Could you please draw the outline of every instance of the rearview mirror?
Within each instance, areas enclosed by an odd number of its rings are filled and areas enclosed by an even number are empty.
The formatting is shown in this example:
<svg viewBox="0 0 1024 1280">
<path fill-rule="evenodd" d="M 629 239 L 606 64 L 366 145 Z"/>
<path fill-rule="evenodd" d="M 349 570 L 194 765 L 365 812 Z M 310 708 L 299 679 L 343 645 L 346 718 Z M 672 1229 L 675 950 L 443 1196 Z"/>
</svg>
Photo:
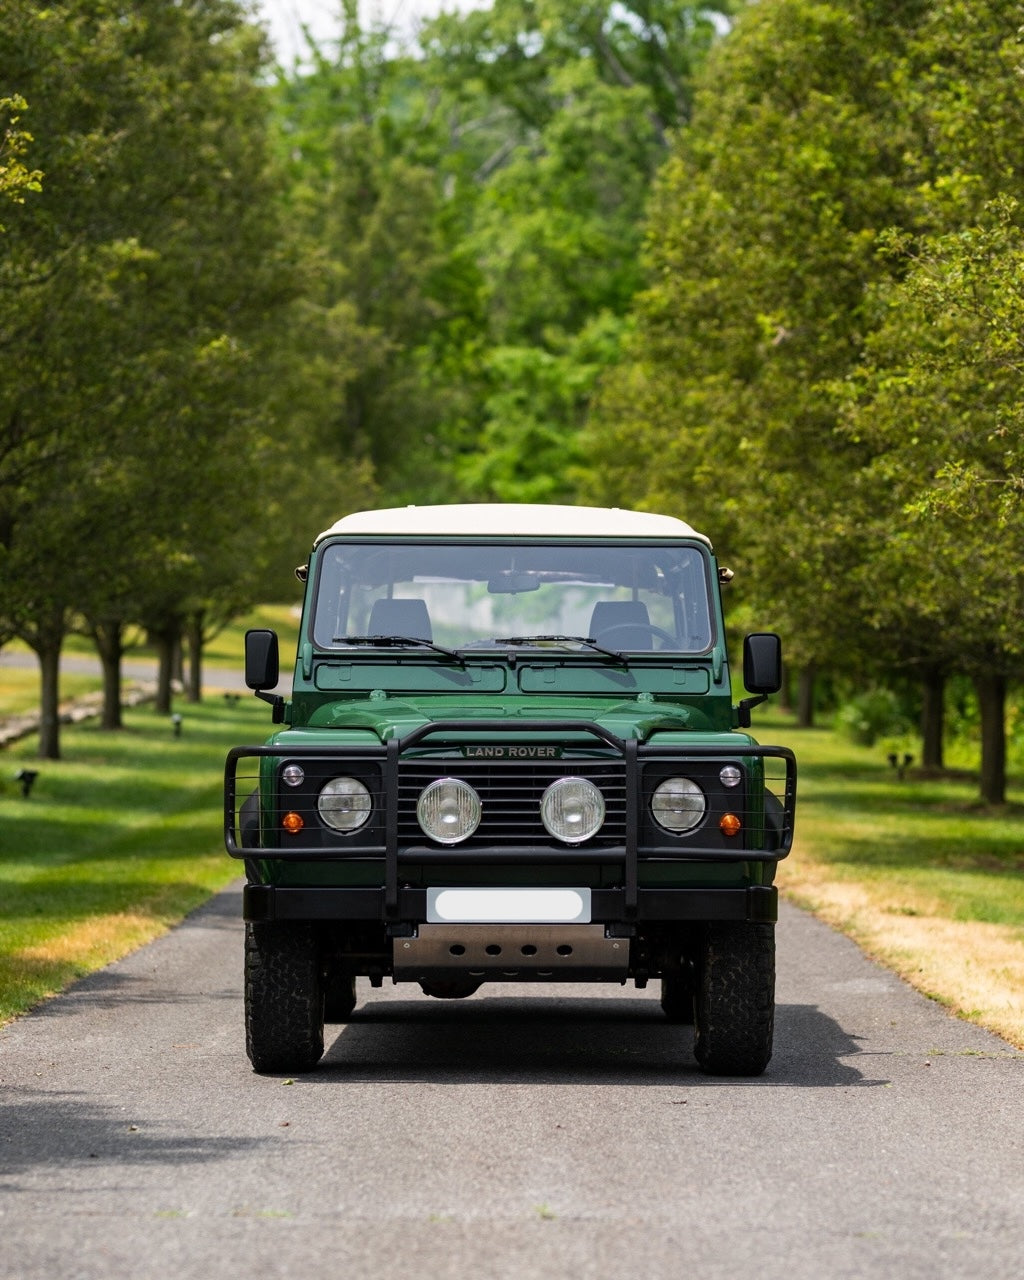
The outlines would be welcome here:
<svg viewBox="0 0 1024 1280">
<path fill-rule="evenodd" d="M 503 571 L 488 581 L 488 591 L 493 594 L 514 594 L 524 592 L 536 591 L 540 588 L 541 582 L 539 575 L 523 572 L 513 571 Z"/>
</svg>

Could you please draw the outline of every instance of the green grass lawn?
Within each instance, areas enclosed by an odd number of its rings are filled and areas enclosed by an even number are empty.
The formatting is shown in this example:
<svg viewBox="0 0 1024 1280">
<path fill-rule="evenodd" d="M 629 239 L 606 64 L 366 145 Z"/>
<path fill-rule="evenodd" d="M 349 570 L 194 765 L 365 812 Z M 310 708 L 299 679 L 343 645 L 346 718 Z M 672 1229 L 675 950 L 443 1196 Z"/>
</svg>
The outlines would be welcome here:
<svg viewBox="0 0 1024 1280">
<path fill-rule="evenodd" d="M 799 759 L 797 838 L 792 855 L 780 867 L 778 881 L 784 893 L 856 939 L 868 951 L 928 995 L 1024 1048 L 1024 790 L 1021 777 L 1012 777 L 1007 806 L 987 808 L 977 802 L 977 781 L 968 774 L 939 779 L 922 777 L 911 769 L 901 782 L 887 762 L 885 748 L 858 748 L 828 730 L 798 731 L 768 717 L 755 732 L 762 742 L 775 741 L 793 747 Z"/>
<path fill-rule="evenodd" d="M 25 714 L 38 709 L 40 693 L 40 677 L 36 667 L 4 667 L 0 681 L 0 718 Z M 61 703 L 67 703 L 100 690 L 103 684 L 98 676 L 75 674 L 64 674 L 61 683 Z"/>
<path fill-rule="evenodd" d="M 885 886 L 896 909 L 902 892 L 940 904 L 942 913 L 950 919 L 1005 924 L 1024 930 L 1024 798 L 1019 787 L 1010 791 L 1010 804 L 989 810 L 977 804 L 977 783 L 971 778 L 940 779 L 920 778 L 911 769 L 903 782 L 897 779 L 882 750 L 857 747 L 824 730 L 798 731 L 774 724 L 761 738 L 771 737 L 794 748 L 799 758 L 799 850 L 828 867 L 832 878 Z"/>
<path fill-rule="evenodd" d="M 189 707 L 182 736 L 174 737 L 169 722 L 146 706 L 127 712 L 123 731 L 104 734 L 93 723 L 64 729 L 62 761 L 37 761 L 35 738 L 26 739 L 0 754 L 0 1020 L 7 1019 L 76 978 L 99 967 L 159 934 L 240 873 L 240 865 L 226 856 L 222 843 L 222 784 L 224 756 L 230 746 L 264 739 L 270 720 L 264 705 L 243 698 L 235 707 L 213 698 L 206 704 Z M 23 767 L 36 769 L 39 777 L 27 799 L 13 776 Z"/>
</svg>

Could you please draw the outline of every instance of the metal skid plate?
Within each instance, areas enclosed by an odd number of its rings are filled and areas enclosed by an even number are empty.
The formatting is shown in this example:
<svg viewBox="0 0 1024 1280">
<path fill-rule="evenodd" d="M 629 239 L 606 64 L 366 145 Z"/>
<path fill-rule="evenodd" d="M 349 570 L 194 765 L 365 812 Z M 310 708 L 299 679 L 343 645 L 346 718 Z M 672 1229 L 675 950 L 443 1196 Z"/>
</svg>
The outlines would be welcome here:
<svg viewBox="0 0 1024 1280">
<path fill-rule="evenodd" d="M 457 974 L 493 981 L 625 981 L 629 963 L 629 939 L 606 937 L 603 924 L 419 924 L 417 937 L 394 939 L 394 981 L 419 981 L 452 977 Z"/>
</svg>

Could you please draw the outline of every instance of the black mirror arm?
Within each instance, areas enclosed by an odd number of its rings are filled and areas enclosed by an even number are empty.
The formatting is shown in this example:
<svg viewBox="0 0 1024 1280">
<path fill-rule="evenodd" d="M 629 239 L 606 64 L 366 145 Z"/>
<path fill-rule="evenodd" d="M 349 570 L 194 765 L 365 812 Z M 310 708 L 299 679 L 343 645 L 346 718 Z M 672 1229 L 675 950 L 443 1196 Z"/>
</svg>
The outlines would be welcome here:
<svg viewBox="0 0 1024 1280">
<path fill-rule="evenodd" d="M 758 696 L 744 699 L 739 702 L 737 707 L 738 719 L 738 726 L 742 728 L 747 728 L 751 727 L 751 709 L 768 700 L 769 694 L 762 694 Z"/>
<path fill-rule="evenodd" d="M 257 698 L 266 702 L 273 708 L 272 723 L 279 724 L 284 722 L 284 718 L 285 698 L 279 694 L 269 693 L 263 690 L 255 690 L 253 695 Z"/>
</svg>

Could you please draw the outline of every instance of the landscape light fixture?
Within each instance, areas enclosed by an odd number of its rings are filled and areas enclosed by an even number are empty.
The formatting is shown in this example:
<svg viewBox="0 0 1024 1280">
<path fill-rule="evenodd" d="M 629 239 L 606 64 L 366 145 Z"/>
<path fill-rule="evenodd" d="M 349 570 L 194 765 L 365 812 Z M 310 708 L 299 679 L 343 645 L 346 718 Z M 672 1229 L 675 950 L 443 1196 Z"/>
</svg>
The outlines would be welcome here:
<svg viewBox="0 0 1024 1280">
<path fill-rule="evenodd" d="M 26 769 L 21 769 L 16 775 L 16 780 L 21 783 L 22 795 L 24 798 L 28 798 L 30 794 L 32 787 L 38 776 L 38 771 Z"/>
<path fill-rule="evenodd" d="M 913 754 L 905 753 L 901 757 L 896 753 L 889 753 L 887 757 L 889 765 L 896 770 L 897 776 L 901 782 L 904 778 L 905 770 L 910 767 L 914 760 Z"/>
</svg>

